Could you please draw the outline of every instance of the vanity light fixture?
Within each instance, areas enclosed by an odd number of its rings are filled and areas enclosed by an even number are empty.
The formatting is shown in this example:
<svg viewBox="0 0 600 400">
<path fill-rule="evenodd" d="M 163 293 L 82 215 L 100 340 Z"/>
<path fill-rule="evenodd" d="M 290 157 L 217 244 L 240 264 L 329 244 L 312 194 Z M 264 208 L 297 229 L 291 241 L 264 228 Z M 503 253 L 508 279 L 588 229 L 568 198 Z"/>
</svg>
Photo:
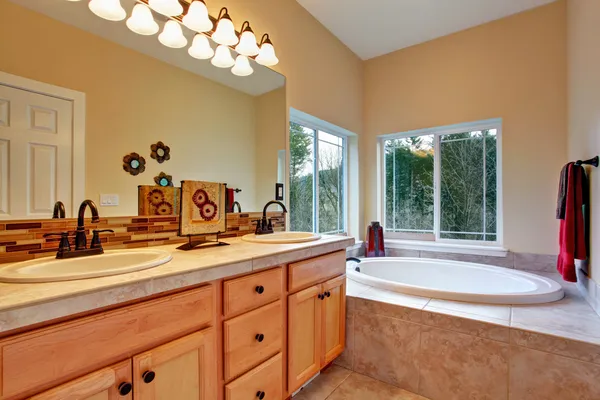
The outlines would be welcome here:
<svg viewBox="0 0 600 400">
<path fill-rule="evenodd" d="M 211 59 L 211 64 L 219 68 L 230 68 L 235 65 L 235 61 L 231 55 L 229 46 L 223 45 L 219 45 L 216 50 L 215 56 Z"/>
<path fill-rule="evenodd" d="M 204 35 L 200 34 L 196 34 L 193 40 L 192 45 L 188 50 L 189 55 L 197 59 L 209 59 L 213 57 L 215 53 L 210 44 L 208 38 Z"/>
<path fill-rule="evenodd" d="M 268 34 L 264 34 L 261 40 L 260 48 L 260 52 L 256 58 L 256 62 L 264 66 L 273 66 L 278 64 L 279 60 L 276 56 L 274 47 L 270 39 Z"/>
<path fill-rule="evenodd" d="M 120 21 L 126 18 L 126 12 L 122 6 L 119 0 L 91 0 L 88 6 L 91 11 L 96 15 L 104 19 L 111 21 Z"/>
<path fill-rule="evenodd" d="M 126 24 L 129 29 L 135 33 L 142 35 L 153 35 L 157 33 L 159 29 L 158 25 L 155 21 L 152 14 L 151 10 L 145 4 L 139 3 L 134 6 L 131 17 L 127 19 Z"/>
<path fill-rule="evenodd" d="M 237 37 L 233 23 L 228 13 L 227 8 L 223 7 L 220 11 L 216 28 L 215 32 L 212 34 L 211 38 L 217 43 L 221 45 L 232 46 L 236 45 L 239 41 L 238 37 Z"/>
<path fill-rule="evenodd" d="M 199 33 L 208 32 L 213 29 L 213 23 L 209 17 L 208 10 L 203 0 L 194 0 L 190 5 L 186 14 L 183 18 L 182 23 L 189 29 Z"/>
<path fill-rule="evenodd" d="M 235 47 L 235 51 L 242 55 L 247 56 L 255 56 L 259 54 L 259 48 L 256 42 L 256 38 L 253 31 L 250 26 L 249 22 L 245 21 L 242 26 L 242 28 L 238 45 Z"/>
<path fill-rule="evenodd" d="M 251 75 L 254 71 L 250 64 L 248 57 L 244 55 L 239 55 L 236 59 L 235 64 L 231 71 L 234 75 L 243 77 Z"/>
<path fill-rule="evenodd" d="M 183 34 L 181 26 L 179 23 L 173 20 L 166 21 L 166 23 L 162 32 L 158 38 L 161 43 L 166 46 L 172 48 L 181 48 L 186 46 L 188 41 Z"/>
<path fill-rule="evenodd" d="M 178 0 L 149 0 L 148 5 L 154 10 L 159 13 L 168 17 L 173 17 L 181 15 L 183 12 L 183 8 L 181 4 L 180 4 Z"/>
</svg>

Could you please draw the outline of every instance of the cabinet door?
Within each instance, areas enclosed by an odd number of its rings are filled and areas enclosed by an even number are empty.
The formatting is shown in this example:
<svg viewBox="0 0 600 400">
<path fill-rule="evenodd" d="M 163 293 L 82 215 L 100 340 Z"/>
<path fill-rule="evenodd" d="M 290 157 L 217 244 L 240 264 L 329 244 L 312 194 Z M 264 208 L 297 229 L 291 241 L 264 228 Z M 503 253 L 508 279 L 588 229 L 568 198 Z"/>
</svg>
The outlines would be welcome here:
<svg viewBox="0 0 600 400">
<path fill-rule="evenodd" d="M 317 285 L 288 296 L 288 389 L 290 393 L 297 389 L 320 370 L 321 364 L 321 346 L 322 300 L 320 299 L 321 285 Z"/>
<path fill-rule="evenodd" d="M 128 360 L 92 373 L 37 395 L 30 398 L 30 400 L 132 400 L 132 370 L 131 361 Z"/>
<path fill-rule="evenodd" d="M 133 357 L 134 400 L 213 400 L 217 398 L 217 384 L 216 339 L 214 327 L 192 334 L 168 343 Z"/>
<path fill-rule="evenodd" d="M 326 282 L 322 284 L 325 297 L 323 302 L 322 325 L 322 337 L 321 368 L 331 362 L 341 354 L 345 347 L 346 298 L 346 276 L 343 275 Z"/>
</svg>

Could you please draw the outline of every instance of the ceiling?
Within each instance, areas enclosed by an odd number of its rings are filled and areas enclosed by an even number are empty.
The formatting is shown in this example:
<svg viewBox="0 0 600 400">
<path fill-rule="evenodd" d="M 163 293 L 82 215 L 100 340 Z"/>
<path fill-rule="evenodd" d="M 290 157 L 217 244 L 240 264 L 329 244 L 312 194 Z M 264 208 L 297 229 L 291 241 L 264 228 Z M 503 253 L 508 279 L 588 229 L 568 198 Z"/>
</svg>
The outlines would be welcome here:
<svg viewBox="0 0 600 400">
<path fill-rule="evenodd" d="M 154 58 L 238 90 L 251 95 L 256 96 L 269 92 L 283 86 L 286 78 L 276 72 L 255 62 L 251 61 L 254 72 L 251 76 L 241 77 L 233 75 L 229 69 L 217 68 L 210 64 L 210 60 L 197 60 L 188 55 L 187 50 L 189 46 L 182 49 L 173 49 L 162 46 L 155 35 L 149 37 L 139 35 L 132 32 L 126 27 L 125 21 L 111 22 L 98 17 L 89 10 L 87 1 L 46 0 L 42 1 L 20 0 L 11 0 L 12 2 L 44 14 L 52 18 L 71 25 Z M 135 0 L 120 0 L 129 15 L 136 2 Z M 194 36 L 193 32 L 184 27 L 183 31 L 190 44 Z M 154 13 L 155 18 L 162 28 L 166 18 Z"/>
<path fill-rule="evenodd" d="M 364 60 L 372 58 L 482 24 L 549 3 L 556 0 L 326 0 L 297 0 L 301 5 L 355 53 Z"/>
</svg>

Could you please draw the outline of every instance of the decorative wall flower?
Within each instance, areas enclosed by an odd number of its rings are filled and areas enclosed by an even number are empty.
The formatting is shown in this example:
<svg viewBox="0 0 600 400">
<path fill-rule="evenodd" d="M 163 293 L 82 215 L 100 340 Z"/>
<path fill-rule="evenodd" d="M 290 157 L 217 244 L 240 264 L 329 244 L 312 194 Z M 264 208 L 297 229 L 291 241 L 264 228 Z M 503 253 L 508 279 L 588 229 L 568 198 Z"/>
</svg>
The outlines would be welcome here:
<svg viewBox="0 0 600 400">
<path fill-rule="evenodd" d="M 160 174 L 154 178 L 155 183 L 159 186 L 165 187 L 169 186 L 171 187 L 173 186 L 172 177 L 171 175 L 168 175 L 163 172 L 160 172 Z"/>
<path fill-rule="evenodd" d="M 128 155 L 124 156 L 123 161 L 123 169 L 127 172 L 134 176 L 136 176 L 141 173 L 145 172 L 145 164 L 146 162 L 144 158 L 137 153 L 133 152 Z"/>
<path fill-rule="evenodd" d="M 168 161 L 170 158 L 170 147 L 165 145 L 162 141 L 160 141 L 155 144 L 151 144 L 151 157 L 156 160 L 157 160 L 158 163 L 163 163 L 164 161 Z"/>
</svg>

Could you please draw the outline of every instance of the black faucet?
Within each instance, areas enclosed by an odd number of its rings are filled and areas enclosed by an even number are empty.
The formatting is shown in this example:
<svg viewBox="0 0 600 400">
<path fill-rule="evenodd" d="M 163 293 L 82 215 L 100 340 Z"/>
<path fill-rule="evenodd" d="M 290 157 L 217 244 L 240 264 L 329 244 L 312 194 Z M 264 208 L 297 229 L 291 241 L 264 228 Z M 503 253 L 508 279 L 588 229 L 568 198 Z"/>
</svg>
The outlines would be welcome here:
<svg viewBox="0 0 600 400">
<path fill-rule="evenodd" d="M 263 209 L 263 215 L 261 220 L 256 220 L 257 224 L 255 234 L 257 235 L 270 234 L 274 233 L 272 223 L 272 219 L 267 219 L 267 210 L 270 205 L 276 204 L 282 207 L 284 213 L 287 213 L 287 208 L 282 202 L 278 201 L 272 200 L 265 205 Z"/>
<path fill-rule="evenodd" d="M 238 209 L 238 213 L 241 213 L 242 212 L 240 203 L 237 201 L 235 201 L 232 205 L 231 210 L 232 208 L 232 212 L 235 212 L 235 207 L 237 204 Z"/>
<path fill-rule="evenodd" d="M 89 206 L 92 213 L 92 223 L 99 223 L 99 217 L 97 207 L 93 201 L 89 200 L 84 200 L 79 207 L 77 229 L 75 233 L 75 249 L 71 250 L 69 239 L 69 232 L 55 233 L 49 233 L 44 235 L 44 237 L 60 237 L 61 239 L 56 258 L 60 259 L 87 256 L 100 254 L 104 253 L 99 234 L 105 232 L 113 233 L 114 231 L 109 229 L 101 230 L 93 230 L 93 235 L 90 247 L 88 249 L 84 221 L 85 210 Z"/>
<path fill-rule="evenodd" d="M 53 215 L 52 219 L 63 219 L 66 217 L 66 213 L 64 203 L 60 201 L 57 201 L 54 206 Z"/>
</svg>

